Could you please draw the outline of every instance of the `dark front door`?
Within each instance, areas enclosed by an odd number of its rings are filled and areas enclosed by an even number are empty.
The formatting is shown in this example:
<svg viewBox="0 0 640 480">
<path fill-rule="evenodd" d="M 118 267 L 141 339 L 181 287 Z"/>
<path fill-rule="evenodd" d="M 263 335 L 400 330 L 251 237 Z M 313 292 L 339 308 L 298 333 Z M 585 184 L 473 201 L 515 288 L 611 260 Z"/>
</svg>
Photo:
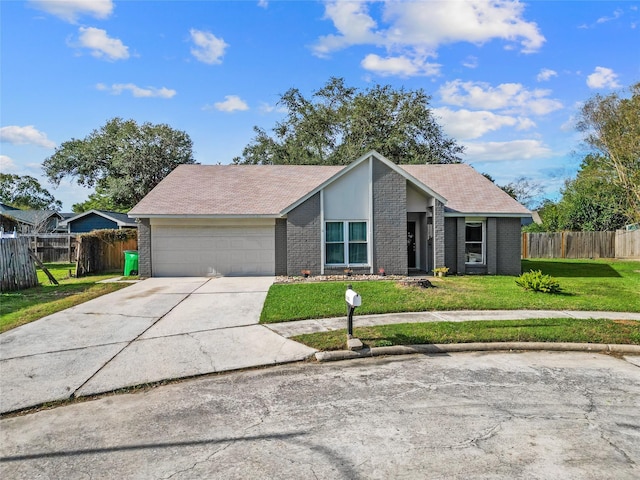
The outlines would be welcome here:
<svg viewBox="0 0 640 480">
<path fill-rule="evenodd" d="M 408 264 L 408 268 L 416 268 L 416 222 L 407 222 L 407 242 Z"/>
</svg>

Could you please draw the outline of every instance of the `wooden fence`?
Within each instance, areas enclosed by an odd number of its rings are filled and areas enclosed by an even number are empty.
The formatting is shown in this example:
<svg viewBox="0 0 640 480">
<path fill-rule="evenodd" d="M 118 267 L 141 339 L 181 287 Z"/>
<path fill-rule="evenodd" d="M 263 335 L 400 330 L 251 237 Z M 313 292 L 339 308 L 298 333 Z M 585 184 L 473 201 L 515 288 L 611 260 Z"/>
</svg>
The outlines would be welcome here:
<svg viewBox="0 0 640 480">
<path fill-rule="evenodd" d="M 77 254 L 76 252 L 77 244 L 76 236 L 65 233 L 53 233 L 51 234 L 19 235 L 29 239 L 31 249 L 38 259 L 44 263 L 70 263 L 75 262 Z"/>
<path fill-rule="evenodd" d="M 34 263 L 29 254 L 29 240 L 26 238 L 0 238 L 0 291 L 4 292 L 7 291 L 20 290 L 33 287 L 38 285 L 37 275 Z"/>
<path fill-rule="evenodd" d="M 566 258 L 570 259 L 591 258 L 640 258 L 640 231 L 629 232 L 620 230 L 616 232 L 560 232 L 538 233 L 522 233 L 522 258 Z"/>
<path fill-rule="evenodd" d="M 76 276 L 79 277 L 94 274 L 117 271 L 123 272 L 124 268 L 124 251 L 129 250 L 137 250 L 137 230 L 133 229 L 126 229 L 122 230 L 101 230 L 94 233 L 85 234 L 78 236 L 78 249 L 76 269 Z"/>
<path fill-rule="evenodd" d="M 640 230 L 629 231 L 623 230 L 617 230 L 615 238 L 615 244 L 616 258 L 640 258 Z"/>
</svg>

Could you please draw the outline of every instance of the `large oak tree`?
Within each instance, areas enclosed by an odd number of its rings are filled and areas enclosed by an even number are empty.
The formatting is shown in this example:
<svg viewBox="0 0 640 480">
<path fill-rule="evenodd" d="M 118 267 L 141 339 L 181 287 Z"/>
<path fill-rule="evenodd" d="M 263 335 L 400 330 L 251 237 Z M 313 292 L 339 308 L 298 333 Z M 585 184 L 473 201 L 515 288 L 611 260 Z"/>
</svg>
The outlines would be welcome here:
<svg viewBox="0 0 640 480">
<path fill-rule="evenodd" d="M 58 184 L 64 177 L 73 177 L 78 184 L 89 187 L 96 187 L 97 194 L 93 195 L 90 202 L 93 209 L 101 205 L 94 200 L 104 199 L 103 203 L 109 208 L 124 211 L 130 209 L 178 165 L 195 163 L 192 152 L 192 142 L 187 133 L 174 129 L 167 125 L 146 123 L 139 125 L 133 120 L 113 118 L 83 139 L 73 139 L 63 143 L 57 148 L 54 154 L 43 162 L 43 168 L 51 183 Z"/>
<path fill-rule="evenodd" d="M 21 209 L 46 210 L 52 210 L 59 211 L 62 206 L 61 202 L 55 199 L 53 195 L 40 185 L 39 181 L 35 178 L 28 175 L 23 176 L 11 174 L 0 173 L 0 201 L 10 206 Z"/>
<path fill-rule="evenodd" d="M 458 163 L 464 148 L 445 135 L 436 120 L 429 105 L 430 97 L 422 90 L 407 90 L 378 85 L 364 91 L 346 86 L 343 79 L 333 77 L 308 99 L 297 88 L 292 88 L 282 95 L 278 104 L 287 111 L 286 118 L 272 128 L 273 136 L 260 127 L 254 127 L 256 137 L 243 149 L 242 156 L 234 159 L 234 163 L 251 164 L 313 164 L 340 165 L 347 164 L 370 150 L 375 150 L 397 164 Z"/>
</svg>

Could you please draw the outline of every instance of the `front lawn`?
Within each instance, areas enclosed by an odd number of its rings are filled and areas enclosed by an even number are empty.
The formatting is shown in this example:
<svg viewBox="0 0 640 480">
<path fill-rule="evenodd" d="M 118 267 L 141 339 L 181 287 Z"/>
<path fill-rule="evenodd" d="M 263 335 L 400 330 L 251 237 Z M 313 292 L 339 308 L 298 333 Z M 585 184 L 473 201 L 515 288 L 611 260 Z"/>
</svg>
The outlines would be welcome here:
<svg viewBox="0 0 640 480">
<path fill-rule="evenodd" d="M 362 341 L 365 346 L 374 347 L 400 345 L 436 344 L 483 342 L 560 342 L 616 344 L 640 344 L 640 322 L 634 321 L 591 319 L 549 319 L 502 321 L 478 321 L 399 324 L 370 327 L 354 327 L 354 335 Z M 292 339 L 322 351 L 344 349 L 346 341 L 346 330 L 308 334 L 297 336 Z"/>
<path fill-rule="evenodd" d="M 24 290 L 0 293 L 0 333 L 51 314 L 82 303 L 105 294 L 115 291 L 129 284 L 115 283 L 101 284 L 95 282 L 113 277 L 115 274 L 100 275 L 77 278 L 69 278 L 69 270 L 75 272 L 75 264 L 44 264 L 60 284 L 59 286 L 51 285 L 46 275 L 39 269 L 37 270 L 40 286 Z"/>
<path fill-rule="evenodd" d="M 425 289 L 401 286 L 394 281 L 330 282 L 315 282 L 273 285 L 269 290 L 261 316 L 261 323 L 270 323 L 303 319 L 336 317 L 346 315 L 344 297 L 347 283 L 352 283 L 353 287 L 362 297 L 362 306 L 357 309 L 357 315 L 440 310 L 506 310 L 529 309 L 615 311 L 640 312 L 640 262 L 607 260 L 554 260 L 522 260 L 522 271 L 539 270 L 554 277 L 558 280 L 563 291 L 559 294 L 548 294 L 525 291 L 514 283 L 516 277 L 502 276 L 450 276 L 432 281 L 436 288 Z"/>
</svg>

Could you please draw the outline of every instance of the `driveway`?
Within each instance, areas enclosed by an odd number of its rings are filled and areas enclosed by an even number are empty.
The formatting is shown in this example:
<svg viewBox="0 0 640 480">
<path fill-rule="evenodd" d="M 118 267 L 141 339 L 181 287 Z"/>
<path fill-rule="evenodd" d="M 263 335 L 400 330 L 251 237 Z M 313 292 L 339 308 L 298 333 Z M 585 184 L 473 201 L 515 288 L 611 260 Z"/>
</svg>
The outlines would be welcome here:
<svg viewBox="0 0 640 480">
<path fill-rule="evenodd" d="M 593 353 L 466 353 L 364 359 L 345 362 L 293 364 L 206 377 L 135 393 L 109 397 L 0 420 L 0 477 L 14 480 L 40 478 L 101 479 L 339 479 L 630 479 L 640 479 L 640 368 L 619 358 Z"/>
<path fill-rule="evenodd" d="M 312 354 L 314 350 L 285 338 L 258 324 L 261 308 L 274 277 L 222 277 L 218 278 L 152 278 L 12 330 L 0 335 L 0 414 L 53 401 L 100 393 L 152 382 L 251 367 L 298 361 Z"/>
</svg>

